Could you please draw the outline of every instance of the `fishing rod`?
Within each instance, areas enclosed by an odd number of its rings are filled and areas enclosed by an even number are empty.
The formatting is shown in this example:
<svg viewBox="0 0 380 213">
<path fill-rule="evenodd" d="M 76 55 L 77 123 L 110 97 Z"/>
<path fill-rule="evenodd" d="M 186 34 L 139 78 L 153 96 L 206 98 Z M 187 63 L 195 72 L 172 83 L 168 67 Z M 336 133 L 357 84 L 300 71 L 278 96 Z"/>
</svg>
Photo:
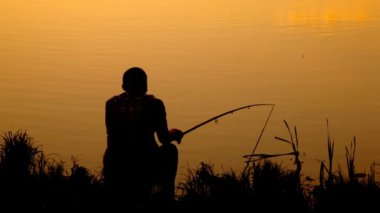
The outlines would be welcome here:
<svg viewBox="0 0 380 213">
<path fill-rule="evenodd" d="M 245 109 L 248 109 L 252 107 L 263 106 L 272 106 L 272 109 L 268 117 L 267 122 L 272 112 L 275 105 L 273 104 L 252 104 L 250 105 L 249 105 L 237 108 L 220 114 L 209 119 L 199 124 L 198 124 L 191 128 L 183 132 L 183 136 L 184 135 L 191 132 L 200 127 L 210 122 L 218 119 L 229 114 L 232 114 L 237 111 Z M 266 122 L 264 127 L 264 129 L 266 125 L 268 123 Z M 261 135 L 260 136 L 261 138 Z"/>
</svg>

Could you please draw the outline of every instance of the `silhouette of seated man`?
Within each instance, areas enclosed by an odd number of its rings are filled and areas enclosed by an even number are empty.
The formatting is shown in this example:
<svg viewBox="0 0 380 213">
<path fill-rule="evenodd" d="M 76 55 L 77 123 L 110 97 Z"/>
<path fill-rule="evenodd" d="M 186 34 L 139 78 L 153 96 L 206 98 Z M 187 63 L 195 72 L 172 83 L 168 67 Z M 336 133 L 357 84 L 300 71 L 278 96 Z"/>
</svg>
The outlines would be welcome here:
<svg viewBox="0 0 380 213">
<path fill-rule="evenodd" d="M 147 76 L 143 69 L 136 67 L 128 69 L 124 74 L 122 87 L 124 92 L 109 99 L 106 103 L 106 111 L 105 115 L 107 134 L 107 146 L 103 160 L 103 174 L 105 182 L 109 185 L 113 193 L 121 193 L 128 196 L 131 202 L 135 202 L 138 199 L 142 200 L 147 199 L 154 188 L 162 198 L 170 200 L 174 198 L 175 188 L 175 177 L 177 172 L 178 156 L 178 151 L 176 146 L 170 142 L 176 141 L 179 145 L 183 136 L 183 131 L 174 128 L 169 130 L 167 124 L 165 107 L 163 101 L 151 95 L 146 94 L 147 90 Z M 160 145 L 156 142 L 155 133 L 159 139 Z"/>
</svg>

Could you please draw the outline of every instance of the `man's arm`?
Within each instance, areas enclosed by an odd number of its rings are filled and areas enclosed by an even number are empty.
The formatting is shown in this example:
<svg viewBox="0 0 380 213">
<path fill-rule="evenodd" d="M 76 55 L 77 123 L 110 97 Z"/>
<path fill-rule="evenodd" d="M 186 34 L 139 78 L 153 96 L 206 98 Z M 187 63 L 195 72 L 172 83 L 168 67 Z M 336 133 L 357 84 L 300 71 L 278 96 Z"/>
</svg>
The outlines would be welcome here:
<svg viewBox="0 0 380 213">
<path fill-rule="evenodd" d="M 165 107 L 162 101 L 161 100 L 157 100 L 156 107 L 156 112 L 157 125 L 157 129 L 156 129 L 159 140 L 162 144 L 167 144 L 173 141 L 177 141 L 178 145 L 180 143 L 183 136 L 183 134 L 181 130 L 177 129 L 172 129 L 168 130 Z"/>
</svg>

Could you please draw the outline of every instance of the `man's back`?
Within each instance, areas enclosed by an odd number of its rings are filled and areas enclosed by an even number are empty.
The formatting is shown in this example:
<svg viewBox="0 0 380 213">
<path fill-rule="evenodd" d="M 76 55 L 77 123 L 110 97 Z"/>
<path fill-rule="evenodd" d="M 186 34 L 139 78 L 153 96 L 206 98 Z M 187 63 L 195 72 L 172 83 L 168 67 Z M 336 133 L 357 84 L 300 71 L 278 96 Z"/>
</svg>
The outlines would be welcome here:
<svg viewBox="0 0 380 213">
<path fill-rule="evenodd" d="M 157 185 L 161 187 L 161 192 L 162 196 L 170 199 L 174 197 L 174 183 L 177 170 L 178 158 L 178 151 L 175 145 L 170 142 L 175 141 L 180 142 L 183 136 L 182 130 L 174 129 L 168 130 L 164 103 L 160 99 L 156 98 L 152 95 L 147 95 L 147 77 L 145 73 L 141 68 L 134 67 L 127 70 L 123 76 L 123 83 L 122 87 L 125 92 L 109 99 L 106 103 L 106 112 L 105 116 L 107 133 L 107 147 L 103 159 L 103 173 L 105 182 L 109 184 L 111 191 L 127 192 L 132 196 L 140 199 L 150 193 L 153 185 Z M 162 147 L 155 141 L 155 132 L 157 136 Z"/>
<path fill-rule="evenodd" d="M 125 178 L 128 174 L 125 168 L 130 168 L 141 175 L 145 175 L 143 170 L 153 170 L 155 166 L 155 160 L 157 157 L 159 147 L 155 139 L 154 133 L 167 129 L 166 115 L 163 102 L 151 95 L 134 96 L 127 93 L 123 93 L 110 99 L 106 103 L 106 124 L 108 137 L 107 142 L 108 146 L 107 151 L 107 155 L 104 160 L 108 162 L 105 166 L 107 166 L 111 169 L 112 177 L 116 176 L 120 178 Z"/>
<path fill-rule="evenodd" d="M 106 121 L 107 133 L 109 137 L 108 145 L 110 149 L 117 149 L 129 147 L 132 148 L 141 149 L 141 151 L 148 150 L 154 150 L 158 148 L 157 144 L 154 137 L 154 132 L 163 128 L 167 128 L 165 108 L 162 101 L 151 95 L 134 96 L 123 93 L 110 99 L 106 103 Z"/>
</svg>

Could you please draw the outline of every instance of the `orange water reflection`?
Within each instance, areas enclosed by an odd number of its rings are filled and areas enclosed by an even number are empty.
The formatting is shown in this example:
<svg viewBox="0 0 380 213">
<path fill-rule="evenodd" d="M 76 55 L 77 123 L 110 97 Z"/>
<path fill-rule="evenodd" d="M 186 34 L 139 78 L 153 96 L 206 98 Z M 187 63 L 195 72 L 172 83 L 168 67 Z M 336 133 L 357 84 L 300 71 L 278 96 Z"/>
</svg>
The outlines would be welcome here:
<svg viewBox="0 0 380 213">
<path fill-rule="evenodd" d="M 289 25 L 297 25 L 297 27 L 303 27 L 307 29 L 319 32 L 328 30 L 330 32 L 335 28 L 360 28 L 362 24 L 367 25 L 376 18 L 378 18 L 374 9 L 379 5 L 378 1 L 370 0 L 361 1 L 351 0 L 341 0 L 331 1 L 327 0 L 323 1 L 303 1 L 298 0 L 294 1 L 289 1 L 286 7 L 285 17 L 279 22 L 285 21 Z"/>
</svg>

